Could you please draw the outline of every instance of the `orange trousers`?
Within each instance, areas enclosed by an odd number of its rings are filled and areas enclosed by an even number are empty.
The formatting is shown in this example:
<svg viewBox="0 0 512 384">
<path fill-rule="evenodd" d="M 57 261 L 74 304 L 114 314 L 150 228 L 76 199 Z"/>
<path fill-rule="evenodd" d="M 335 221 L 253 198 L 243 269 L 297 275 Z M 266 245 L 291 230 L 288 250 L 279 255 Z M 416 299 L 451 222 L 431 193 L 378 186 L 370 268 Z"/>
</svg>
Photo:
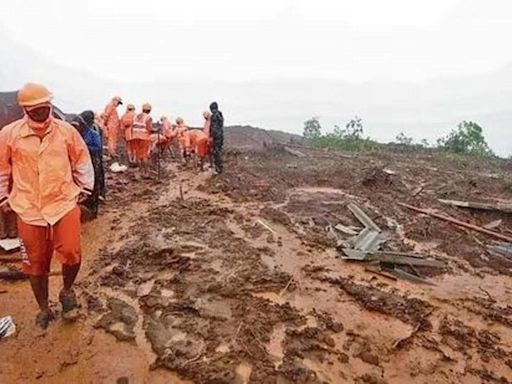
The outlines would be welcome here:
<svg viewBox="0 0 512 384">
<path fill-rule="evenodd" d="M 204 158 L 210 154 L 209 140 L 206 138 L 202 139 L 200 139 L 196 144 L 196 154 L 200 159 Z"/>
<path fill-rule="evenodd" d="M 126 150 L 129 157 L 133 156 L 134 154 L 133 144 L 133 140 L 126 140 Z"/>
<path fill-rule="evenodd" d="M 108 151 L 111 156 L 113 156 L 117 154 L 117 147 L 118 133 L 118 129 L 112 128 L 108 128 L 107 137 L 107 141 Z"/>
<path fill-rule="evenodd" d="M 133 139 L 131 140 L 132 144 L 132 149 L 136 160 L 145 162 L 149 160 L 149 154 L 150 150 L 151 142 L 150 140 L 140 139 Z"/>
<path fill-rule="evenodd" d="M 81 242 L 80 238 L 81 226 L 80 219 L 81 213 L 80 209 L 77 205 L 74 209 L 69 212 L 54 225 L 45 227 L 27 224 L 18 217 L 18 230 L 20 238 L 22 262 L 23 271 L 27 274 L 33 276 L 42 276 L 50 272 L 50 266 L 52 257 L 54 253 L 61 264 L 66 265 L 75 265 L 81 262 Z"/>
</svg>

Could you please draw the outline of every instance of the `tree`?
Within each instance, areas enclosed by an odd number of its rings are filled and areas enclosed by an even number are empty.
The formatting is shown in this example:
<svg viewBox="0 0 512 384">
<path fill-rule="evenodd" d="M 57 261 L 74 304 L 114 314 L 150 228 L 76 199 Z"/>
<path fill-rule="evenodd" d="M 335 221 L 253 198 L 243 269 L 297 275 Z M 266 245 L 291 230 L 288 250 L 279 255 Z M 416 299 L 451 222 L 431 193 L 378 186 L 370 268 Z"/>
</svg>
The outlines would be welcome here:
<svg viewBox="0 0 512 384">
<path fill-rule="evenodd" d="M 343 136 L 353 139 L 361 139 L 363 134 L 363 128 L 362 119 L 356 115 L 356 116 L 347 123 L 345 127 L 345 135 Z"/>
<path fill-rule="evenodd" d="M 403 132 L 400 132 L 396 137 L 395 139 L 398 144 L 405 145 L 409 146 L 412 145 L 413 140 L 412 137 L 410 137 L 406 136 Z"/>
<path fill-rule="evenodd" d="M 303 136 L 307 139 L 317 139 L 321 137 L 321 126 L 319 122 L 319 118 L 317 117 L 313 117 L 305 122 L 304 125 Z"/>
<path fill-rule="evenodd" d="M 421 138 L 420 145 L 426 148 L 429 148 L 430 146 L 430 144 L 428 140 L 424 138 L 422 140 Z"/>
<path fill-rule="evenodd" d="M 481 156 L 488 155 L 492 155 L 492 152 L 487 143 L 483 134 L 483 128 L 476 123 L 469 121 L 463 121 L 453 130 L 445 137 L 438 139 L 438 146 L 448 151 L 455 153 L 477 155 Z"/>
</svg>

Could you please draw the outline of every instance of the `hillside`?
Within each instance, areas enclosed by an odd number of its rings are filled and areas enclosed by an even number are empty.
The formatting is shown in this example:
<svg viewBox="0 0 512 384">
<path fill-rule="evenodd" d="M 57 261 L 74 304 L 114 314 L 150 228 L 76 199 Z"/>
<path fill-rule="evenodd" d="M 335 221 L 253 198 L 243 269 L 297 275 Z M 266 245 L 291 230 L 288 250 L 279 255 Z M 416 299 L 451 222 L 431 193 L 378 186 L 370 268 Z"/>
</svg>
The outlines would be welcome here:
<svg viewBox="0 0 512 384">
<path fill-rule="evenodd" d="M 297 144 L 304 143 L 305 139 L 301 136 L 280 131 L 272 130 L 267 130 L 259 128 L 255 128 L 250 126 L 229 126 L 225 128 L 225 137 L 226 145 L 230 147 L 234 147 L 238 149 L 244 149 L 257 150 L 277 144 L 287 144 L 292 143 Z"/>
</svg>

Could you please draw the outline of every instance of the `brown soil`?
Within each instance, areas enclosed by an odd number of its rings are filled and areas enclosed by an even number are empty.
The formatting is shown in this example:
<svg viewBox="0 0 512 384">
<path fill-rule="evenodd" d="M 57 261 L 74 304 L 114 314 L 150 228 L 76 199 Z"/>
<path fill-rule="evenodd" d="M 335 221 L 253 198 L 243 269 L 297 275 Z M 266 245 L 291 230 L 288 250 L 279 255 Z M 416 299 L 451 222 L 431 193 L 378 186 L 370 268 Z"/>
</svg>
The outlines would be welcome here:
<svg viewBox="0 0 512 384">
<path fill-rule="evenodd" d="M 300 149 L 307 157 L 297 158 L 274 146 L 258 152 L 231 152 L 226 161 L 226 173 L 218 177 L 179 168 L 167 160 L 162 181 L 138 180 L 131 169 L 127 174 L 109 175 L 110 197 L 99 219 L 84 226 L 84 266 L 77 285 L 82 316 L 75 325 L 58 321 L 43 332 L 32 324 L 37 309 L 26 281 L 0 284 L 0 316 L 11 315 L 19 328 L 17 334 L 1 341 L 0 377 L 2 382 L 79 383 L 426 383 L 506 383 L 512 381 L 512 287 L 510 280 L 512 261 L 487 252 L 491 239 L 403 209 L 396 204 L 400 201 L 439 210 L 463 220 L 481 225 L 497 219 L 504 220 L 496 230 L 505 234 L 512 225 L 512 217 L 503 213 L 470 211 L 442 206 L 437 199 L 511 199 L 508 163 L 476 164 L 471 170 L 458 167 L 444 159 L 423 155 L 381 153 L 346 157 L 336 153 Z M 417 269 L 432 280 L 433 286 L 386 278 L 366 271 L 363 265 L 341 261 L 335 246 L 351 243 L 351 236 L 331 229 L 337 224 L 358 228 L 362 226 L 346 207 L 355 202 L 382 228 L 387 249 L 421 252 L 448 264 L 441 270 Z M 54 308 L 60 284 L 58 277 L 51 277 L 51 292 Z"/>
</svg>

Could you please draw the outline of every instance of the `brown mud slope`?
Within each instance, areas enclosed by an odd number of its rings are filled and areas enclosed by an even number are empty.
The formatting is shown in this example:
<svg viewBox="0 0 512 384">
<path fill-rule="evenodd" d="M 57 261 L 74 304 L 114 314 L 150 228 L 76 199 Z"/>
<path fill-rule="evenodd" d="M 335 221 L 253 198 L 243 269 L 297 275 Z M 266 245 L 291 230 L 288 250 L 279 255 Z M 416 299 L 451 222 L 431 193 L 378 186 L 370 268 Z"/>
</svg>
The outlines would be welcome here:
<svg viewBox="0 0 512 384">
<path fill-rule="evenodd" d="M 178 167 L 169 161 L 162 183 L 136 180 L 132 173 L 110 176 L 111 197 L 100 219 L 86 225 L 84 235 L 85 259 L 79 285 L 83 317 L 73 325 L 58 321 L 43 333 L 34 328 L 35 306 L 26 282 L 0 283 L 0 314 L 13 316 L 19 333 L 1 342 L 0 382 L 79 383 L 452 383 L 512 383 L 512 264 L 507 257 L 486 251 L 490 238 L 399 208 L 397 201 L 436 209 L 481 226 L 499 218 L 503 221 L 495 230 L 505 234 L 512 225 L 512 217 L 501 213 L 470 211 L 442 206 L 436 199 L 511 200 L 512 185 L 507 163 L 479 164 L 468 170 L 442 158 L 408 155 L 345 156 L 340 154 L 300 149 L 307 157 L 296 157 L 279 148 L 228 155 L 225 175 L 214 177 Z M 346 207 L 355 202 L 383 229 L 386 249 L 423 252 L 448 264 L 443 270 L 416 269 L 436 285 L 421 285 L 374 274 L 361 265 L 340 260 L 335 245 L 349 241 L 349 236 L 325 231 L 330 225 L 361 226 Z M 59 288 L 59 278 L 52 278 L 52 298 L 54 302 Z"/>
</svg>

